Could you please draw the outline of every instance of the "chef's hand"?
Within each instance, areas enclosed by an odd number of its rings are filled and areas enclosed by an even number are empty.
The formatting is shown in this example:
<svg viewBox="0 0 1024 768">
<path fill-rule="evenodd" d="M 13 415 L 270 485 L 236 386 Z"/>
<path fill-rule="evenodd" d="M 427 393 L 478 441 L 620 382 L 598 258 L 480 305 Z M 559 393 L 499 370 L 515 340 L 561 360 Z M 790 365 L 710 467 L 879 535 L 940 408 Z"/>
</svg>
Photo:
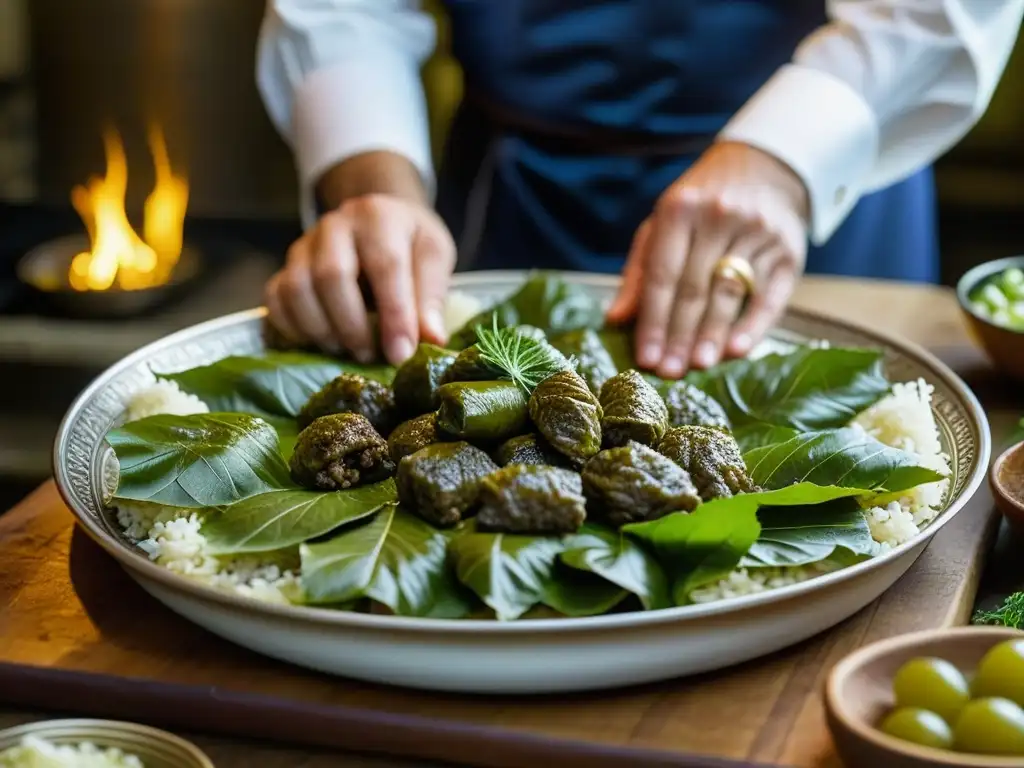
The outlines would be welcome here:
<svg viewBox="0 0 1024 768">
<path fill-rule="evenodd" d="M 388 360 L 397 365 L 411 355 L 420 339 L 444 344 L 443 306 L 455 260 L 455 245 L 444 223 L 432 209 L 416 195 L 374 193 L 345 197 L 342 204 L 322 216 L 317 224 L 296 241 L 288 251 L 285 267 L 271 278 L 266 287 L 265 300 L 272 324 L 295 344 L 314 344 L 331 353 L 346 349 L 361 361 L 371 361 L 376 351 L 365 303 L 357 279 L 364 274 L 371 289 L 379 318 L 381 343 Z M 381 178 L 379 166 L 373 178 Z"/>
<path fill-rule="evenodd" d="M 781 315 L 805 264 L 808 209 L 807 192 L 798 176 L 775 158 L 748 145 L 721 141 L 706 151 L 696 163 L 662 194 L 652 215 L 638 229 L 625 266 L 622 287 L 609 312 L 609 320 L 622 323 L 635 315 L 637 363 L 665 378 L 677 378 L 692 367 L 709 367 L 724 358 L 745 355 Z M 715 278 L 716 264 L 727 255 L 751 262 L 756 288 L 743 309 L 744 291 L 740 283 Z"/>
</svg>

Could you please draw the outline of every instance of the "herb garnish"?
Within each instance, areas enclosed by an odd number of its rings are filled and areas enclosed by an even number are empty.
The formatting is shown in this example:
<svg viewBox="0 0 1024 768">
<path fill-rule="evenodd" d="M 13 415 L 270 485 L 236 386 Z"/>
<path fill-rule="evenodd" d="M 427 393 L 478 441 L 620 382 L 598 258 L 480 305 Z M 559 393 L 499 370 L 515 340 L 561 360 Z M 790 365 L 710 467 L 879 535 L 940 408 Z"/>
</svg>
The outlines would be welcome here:
<svg viewBox="0 0 1024 768">
<path fill-rule="evenodd" d="M 500 377 L 514 381 L 528 396 L 544 380 L 557 373 L 574 367 L 572 361 L 546 342 L 537 340 L 521 333 L 514 327 L 498 328 L 497 315 L 492 315 L 492 329 L 488 330 L 478 324 L 475 329 L 481 360 L 496 371 Z"/>
<path fill-rule="evenodd" d="M 972 623 L 976 625 L 986 625 L 1003 626 L 1016 629 L 1024 629 L 1024 592 L 1017 592 L 1008 596 L 1001 605 L 995 611 L 977 611 L 972 618 Z"/>
</svg>

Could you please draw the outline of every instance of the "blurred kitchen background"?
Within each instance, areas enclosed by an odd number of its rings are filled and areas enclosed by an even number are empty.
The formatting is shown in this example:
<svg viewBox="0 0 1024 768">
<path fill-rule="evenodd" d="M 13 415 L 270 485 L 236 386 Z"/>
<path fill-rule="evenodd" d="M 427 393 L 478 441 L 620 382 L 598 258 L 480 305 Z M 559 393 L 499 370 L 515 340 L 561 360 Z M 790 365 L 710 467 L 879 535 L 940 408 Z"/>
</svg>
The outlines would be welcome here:
<svg viewBox="0 0 1024 768">
<path fill-rule="evenodd" d="M 0 510 L 5 509 L 50 474 L 50 447 L 55 428 L 72 398 L 100 371 L 140 345 L 195 322 L 260 303 L 263 283 L 298 232 L 295 185 L 291 157 L 265 117 L 253 80 L 255 44 L 264 0 L 0 0 L 0 392 Z M 945 283 L 951 283 L 970 265 L 998 256 L 1024 252 L 1024 46 L 1020 44 L 988 113 L 976 130 L 938 165 Z M 116 291 L 98 248 L 94 258 L 75 258 L 85 244 L 86 226 L 101 239 L 139 238 L 152 248 L 133 276 L 144 291 Z M 424 71 L 437 150 L 461 90 L 458 67 L 444 54 L 446 29 L 440 16 L 442 46 Z"/>
</svg>

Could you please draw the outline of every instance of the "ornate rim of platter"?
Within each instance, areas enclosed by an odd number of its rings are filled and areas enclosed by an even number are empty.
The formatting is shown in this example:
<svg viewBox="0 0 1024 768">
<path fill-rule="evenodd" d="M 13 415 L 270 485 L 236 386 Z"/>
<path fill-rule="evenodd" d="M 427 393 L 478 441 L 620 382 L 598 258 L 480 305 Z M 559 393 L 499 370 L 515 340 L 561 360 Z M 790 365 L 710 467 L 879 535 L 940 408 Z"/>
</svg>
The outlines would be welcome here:
<svg viewBox="0 0 1024 768">
<path fill-rule="evenodd" d="M 431 619 L 356 613 L 321 608 L 272 604 L 220 591 L 156 565 L 126 540 L 106 504 L 116 477 L 116 459 L 103 437 L 121 419 L 129 395 L 155 380 L 154 370 L 166 373 L 211 363 L 226 356 L 262 351 L 261 308 L 207 321 L 151 343 L 107 369 L 73 402 L 58 431 L 53 454 L 55 480 L 61 495 L 89 536 L 113 556 L 144 589 L 175 611 L 219 635 L 261 653 L 307 667 L 366 680 L 431 689 L 487 693 L 518 693 L 584 690 L 652 681 L 724 667 L 770 653 L 832 627 L 878 597 L 911 566 L 933 536 L 965 505 L 983 481 L 990 457 L 990 436 L 984 412 L 969 388 L 943 363 L 916 345 L 803 310 L 791 309 L 771 336 L 780 343 L 825 338 L 832 344 L 883 348 L 885 368 L 892 380 L 926 379 L 934 388 L 932 406 L 952 471 L 944 509 L 916 538 L 866 561 L 792 585 L 720 601 L 659 610 L 572 618 L 529 619 L 514 621 Z M 526 274 L 517 270 L 456 275 L 452 287 L 487 303 L 503 299 L 521 284 Z M 560 277 L 591 289 L 601 300 L 610 300 L 619 282 L 615 276 L 565 273 Z"/>
</svg>

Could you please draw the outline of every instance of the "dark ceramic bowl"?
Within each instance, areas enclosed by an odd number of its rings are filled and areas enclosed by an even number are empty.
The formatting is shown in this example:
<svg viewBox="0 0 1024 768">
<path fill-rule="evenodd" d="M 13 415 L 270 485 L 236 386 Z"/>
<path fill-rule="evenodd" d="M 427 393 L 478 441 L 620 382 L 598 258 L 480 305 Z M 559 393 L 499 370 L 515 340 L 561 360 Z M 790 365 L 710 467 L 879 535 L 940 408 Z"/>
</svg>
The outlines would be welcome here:
<svg viewBox="0 0 1024 768">
<path fill-rule="evenodd" d="M 1012 267 L 1024 268 L 1024 256 L 1015 256 L 981 264 L 966 272 L 960 279 L 957 286 L 957 298 L 972 333 L 996 366 L 1005 373 L 1024 382 L 1024 332 L 1002 327 L 975 313 L 971 306 L 969 296 L 984 281 Z"/>
<path fill-rule="evenodd" d="M 989 482 L 996 505 L 1007 521 L 1019 534 L 1024 535 L 1024 441 L 1009 448 L 997 457 L 990 468 Z"/>
</svg>

